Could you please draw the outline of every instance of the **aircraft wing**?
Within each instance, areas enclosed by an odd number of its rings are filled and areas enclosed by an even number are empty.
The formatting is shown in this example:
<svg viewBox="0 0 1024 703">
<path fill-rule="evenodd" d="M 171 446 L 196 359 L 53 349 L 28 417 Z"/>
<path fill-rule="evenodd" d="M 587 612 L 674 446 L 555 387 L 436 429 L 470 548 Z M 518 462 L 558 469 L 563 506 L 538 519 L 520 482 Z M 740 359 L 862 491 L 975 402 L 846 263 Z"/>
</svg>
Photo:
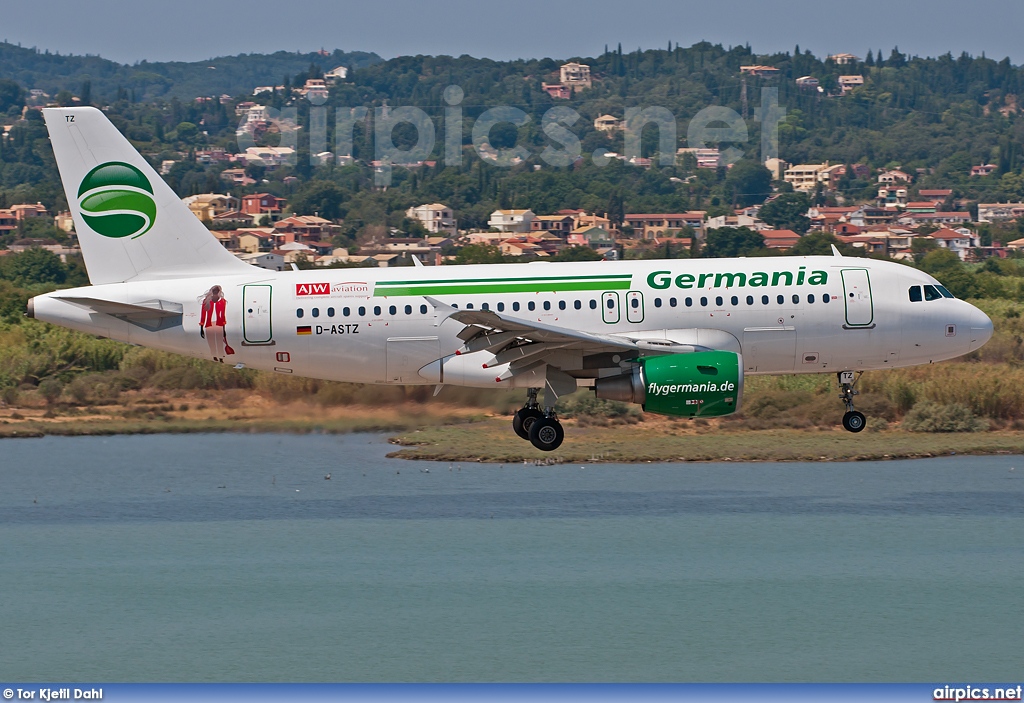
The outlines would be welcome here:
<svg viewBox="0 0 1024 703">
<path fill-rule="evenodd" d="M 488 310 L 467 310 L 454 308 L 438 300 L 426 297 L 443 319 L 452 319 L 466 326 L 457 336 L 466 343 L 464 353 L 486 350 L 496 355 L 496 362 L 491 365 L 519 360 L 526 356 L 536 357 L 542 352 L 568 349 L 582 351 L 585 356 L 611 352 L 640 354 L 659 353 L 684 353 L 707 349 L 693 344 L 679 344 L 668 340 L 589 332 L 514 317 Z"/>
</svg>

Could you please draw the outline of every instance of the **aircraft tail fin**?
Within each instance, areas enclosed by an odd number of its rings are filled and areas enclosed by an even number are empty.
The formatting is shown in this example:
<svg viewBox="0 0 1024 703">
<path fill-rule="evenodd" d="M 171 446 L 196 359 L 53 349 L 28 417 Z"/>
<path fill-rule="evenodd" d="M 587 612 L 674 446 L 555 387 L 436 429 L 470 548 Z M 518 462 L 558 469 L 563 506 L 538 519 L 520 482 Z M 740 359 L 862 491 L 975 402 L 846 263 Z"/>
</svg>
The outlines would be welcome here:
<svg viewBox="0 0 1024 703">
<path fill-rule="evenodd" d="M 92 107 L 43 109 L 43 113 L 90 279 L 93 284 L 115 283 L 136 279 L 152 279 L 250 271 L 251 267 L 238 259 L 224 248 L 102 112 Z"/>
</svg>

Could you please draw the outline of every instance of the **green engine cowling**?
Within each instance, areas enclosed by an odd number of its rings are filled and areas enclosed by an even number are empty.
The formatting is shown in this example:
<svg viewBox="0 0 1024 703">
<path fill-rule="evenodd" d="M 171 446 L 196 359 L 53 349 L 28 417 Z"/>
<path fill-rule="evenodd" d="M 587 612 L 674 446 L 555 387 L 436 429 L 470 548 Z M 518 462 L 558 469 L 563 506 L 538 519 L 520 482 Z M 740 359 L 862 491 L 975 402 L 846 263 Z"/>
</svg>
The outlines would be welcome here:
<svg viewBox="0 0 1024 703">
<path fill-rule="evenodd" d="M 598 379 L 594 387 L 597 397 L 641 404 L 646 412 L 683 417 L 711 417 L 727 415 L 736 412 L 741 405 L 743 385 L 742 361 L 738 354 L 728 351 L 706 351 L 640 358 L 632 373 Z"/>
</svg>

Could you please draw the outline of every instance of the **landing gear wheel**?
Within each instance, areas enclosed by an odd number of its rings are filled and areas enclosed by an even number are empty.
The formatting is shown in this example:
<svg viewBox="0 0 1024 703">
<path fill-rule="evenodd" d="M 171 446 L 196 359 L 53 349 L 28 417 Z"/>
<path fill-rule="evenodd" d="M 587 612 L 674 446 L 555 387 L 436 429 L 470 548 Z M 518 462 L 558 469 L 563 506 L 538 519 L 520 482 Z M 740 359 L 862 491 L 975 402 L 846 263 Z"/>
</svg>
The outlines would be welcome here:
<svg viewBox="0 0 1024 703">
<path fill-rule="evenodd" d="M 530 429 L 530 442 L 538 449 L 544 451 L 552 451 L 558 448 L 564 440 L 564 431 L 558 420 L 550 417 L 543 417 L 536 420 Z"/>
<path fill-rule="evenodd" d="M 866 423 L 865 416 L 858 411 L 851 411 L 844 414 L 842 422 L 843 426 L 847 431 L 855 433 L 862 431 L 864 428 Z"/>
<path fill-rule="evenodd" d="M 544 417 L 543 412 L 535 408 L 526 408 L 525 407 L 516 411 L 513 417 L 513 428 L 516 434 L 521 438 L 530 441 L 530 430 L 533 424 L 539 419 Z"/>
</svg>

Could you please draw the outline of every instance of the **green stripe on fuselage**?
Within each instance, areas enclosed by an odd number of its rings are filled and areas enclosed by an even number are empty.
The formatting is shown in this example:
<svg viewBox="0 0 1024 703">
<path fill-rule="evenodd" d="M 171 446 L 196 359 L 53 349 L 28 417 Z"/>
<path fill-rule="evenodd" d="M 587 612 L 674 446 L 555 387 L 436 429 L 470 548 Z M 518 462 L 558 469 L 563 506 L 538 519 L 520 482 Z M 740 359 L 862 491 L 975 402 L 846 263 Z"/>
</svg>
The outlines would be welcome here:
<svg viewBox="0 0 1024 703">
<path fill-rule="evenodd" d="M 519 282 L 524 279 L 512 281 L 501 281 L 495 278 L 493 283 L 477 283 L 466 281 L 445 281 L 444 284 L 424 285 L 409 281 L 402 285 L 380 283 L 375 286 L 374 295 L 382 297 L 460 295 L 476 295 L 518 293 L 543 293 L 585 291 L 628 290 L 632 286 L 629 278 L 622 280 L 604 280 L 596 281 L 592 280 L 558 280 Z"/>
</svg>

